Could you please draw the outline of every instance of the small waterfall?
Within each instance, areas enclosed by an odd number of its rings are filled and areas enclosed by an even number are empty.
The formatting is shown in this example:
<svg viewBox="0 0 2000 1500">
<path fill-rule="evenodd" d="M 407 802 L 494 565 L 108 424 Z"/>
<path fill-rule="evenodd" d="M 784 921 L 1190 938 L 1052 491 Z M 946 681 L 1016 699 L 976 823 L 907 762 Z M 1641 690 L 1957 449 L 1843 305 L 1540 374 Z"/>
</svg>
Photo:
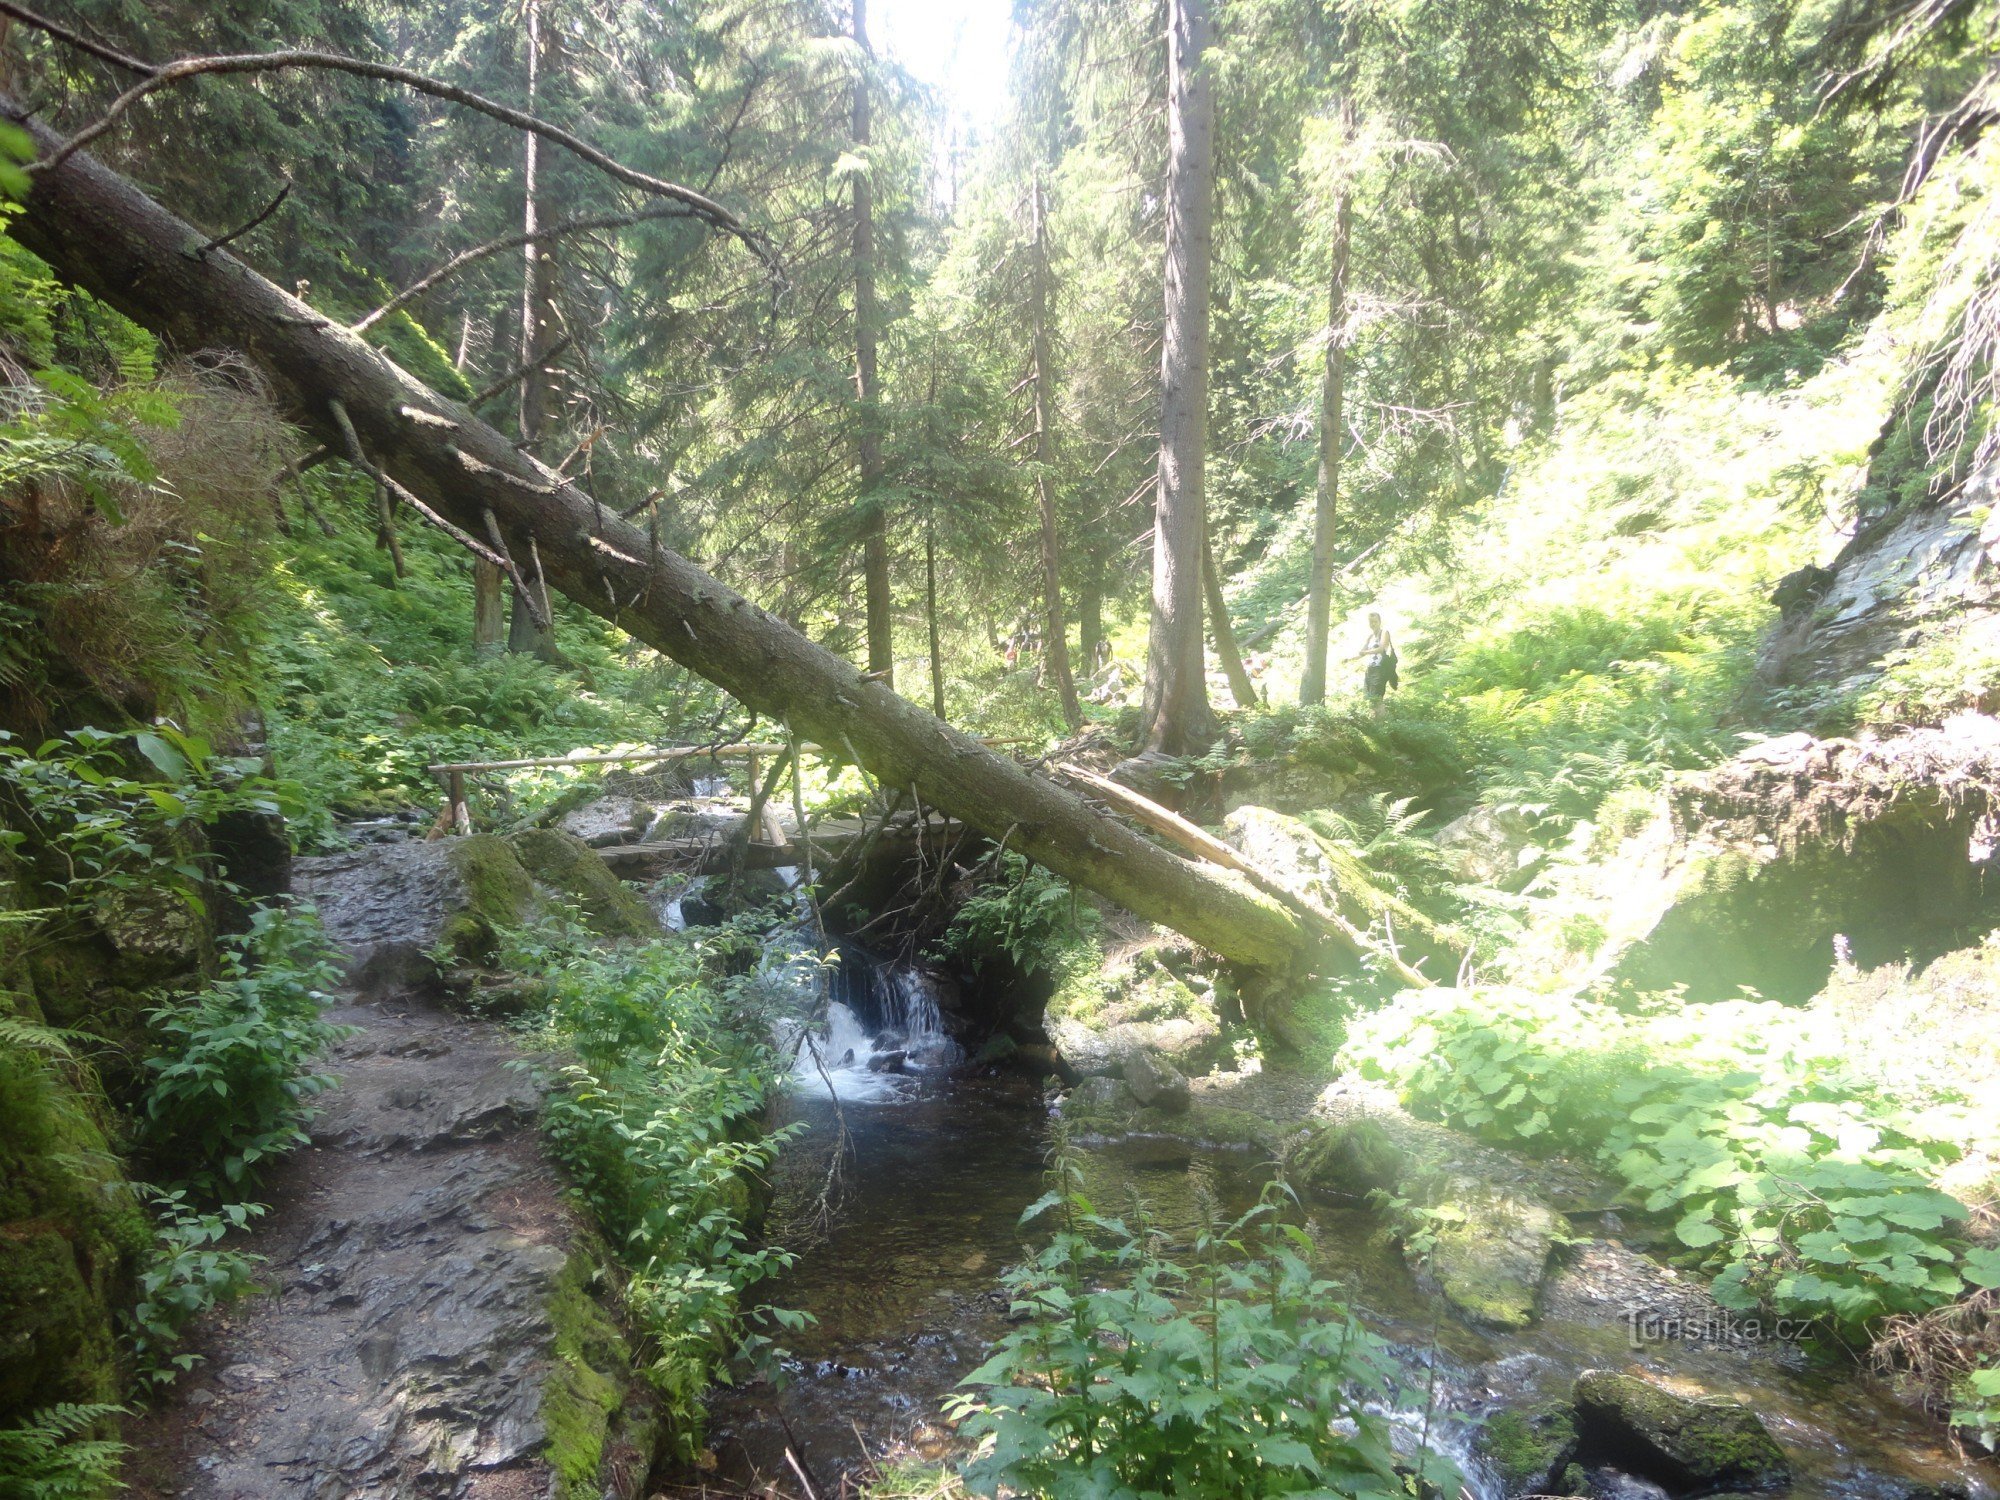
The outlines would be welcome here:
<svg viewBox="0 0 2000 1500">
<path fill-rule="evenodd" d="M 841 944 L 816 968 L 826 1005 L 826 1021 L 801 1033 L 795 1025 L 780 1041 L 794 1048 L 793 1087 L 807 1091 L 831 1090 L 845 1102 L 887 1102 L 912 1097 L 922 1076 L 946 1071 L 964 1058 L 945 1026 L 934 979 L 915 966 L 887 964 L 854 945 Z"/>
</svg>

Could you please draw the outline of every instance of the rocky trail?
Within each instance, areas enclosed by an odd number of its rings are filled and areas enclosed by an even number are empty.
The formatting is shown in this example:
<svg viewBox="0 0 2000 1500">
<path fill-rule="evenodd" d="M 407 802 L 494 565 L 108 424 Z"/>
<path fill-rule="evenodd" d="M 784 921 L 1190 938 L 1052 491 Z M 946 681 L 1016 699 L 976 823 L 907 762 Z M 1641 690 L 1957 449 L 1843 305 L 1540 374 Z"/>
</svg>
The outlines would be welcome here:
<svg viewBox="0 0 2000 1500">
<path fill-rule="evenodd" d="M 392 845 L 299 862 L 298 887 L 318 901 L 328 933 L 347 952 L 354 984 L 329 1015 L 353 1030 L 327 1064 L 340 1080 L 311 1129 L 312 1143 L 289 1159 L 264 1188 L 271 1210 L 251 1238 L 264 1290 L 209 1321 L 196 1343 L 205 1360 L 135 1431 L 134 1494 L 202 1500 L 417 1496 L 496 1500 L 552 1494 L 578 1423 L 603 1455 L 600 1493 L 633 1494 L 643 1484 L 650 1450 L 646 1405 L 617 1383 L 623 1340 L 591 1291 L 600 1266 L 537 1136 L 538 1086 L 499 1027 L 436 1008 L 408 980 L 457 895 L 438 845 Z"/>
</svg>

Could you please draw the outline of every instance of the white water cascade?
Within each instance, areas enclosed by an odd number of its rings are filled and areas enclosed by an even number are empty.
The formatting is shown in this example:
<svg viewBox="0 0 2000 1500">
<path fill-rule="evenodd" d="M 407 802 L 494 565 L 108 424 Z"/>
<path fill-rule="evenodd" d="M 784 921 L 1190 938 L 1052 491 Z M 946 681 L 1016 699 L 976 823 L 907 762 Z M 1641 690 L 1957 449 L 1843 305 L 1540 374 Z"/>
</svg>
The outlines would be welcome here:
<svg viewBox="0 0 2000 1500">
<path fill-rule="evenodd" d="M 801 1029 L 794 1024 L 780 1042 L 793 1050 L 792 1087 L 803 1092 L 831 1092 L 844 1102 L 891 1102 L 914 1097 L 924 1076 L 942 1074 L 964 1059 L 962 1051 L 946 1030 L 932 978 L 913 966 L 886 964 L 854 946 L 840 945 L 824 960 L 813 963 L 826 1004 L 825 1022 Z"/>
</svg>

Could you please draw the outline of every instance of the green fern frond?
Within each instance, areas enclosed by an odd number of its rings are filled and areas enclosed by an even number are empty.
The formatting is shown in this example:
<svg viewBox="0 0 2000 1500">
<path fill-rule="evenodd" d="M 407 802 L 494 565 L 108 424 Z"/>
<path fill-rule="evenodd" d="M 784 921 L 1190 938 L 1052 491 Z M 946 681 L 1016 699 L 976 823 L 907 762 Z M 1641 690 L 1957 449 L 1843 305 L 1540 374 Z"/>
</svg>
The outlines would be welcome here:
<svg viewBox="0 0 2000 1500">
<path fill-rule="evenodd" d="M 126 1408 L 105 1404 L 58 1403 L 30 1414 L 20 1425 L 0 1429 L 0 1472 L 13 1482 L 9 1494 L 28 1500 L 101 1500 L 114 1489 L 120 1460 L 128 1448 L 123 1442 L 87 1435 L 110 1418 L 123 1414 Z"/>
<path fill-rule="evenodd" d="M 83 1038 L 81 1033 L 34 1023 L 14 1015 L 0 1014 L 0 1046 L 41 1053 L 65 1059 L 72 1059 L 75 1055 L 70 1043 Z"/>
</svg>

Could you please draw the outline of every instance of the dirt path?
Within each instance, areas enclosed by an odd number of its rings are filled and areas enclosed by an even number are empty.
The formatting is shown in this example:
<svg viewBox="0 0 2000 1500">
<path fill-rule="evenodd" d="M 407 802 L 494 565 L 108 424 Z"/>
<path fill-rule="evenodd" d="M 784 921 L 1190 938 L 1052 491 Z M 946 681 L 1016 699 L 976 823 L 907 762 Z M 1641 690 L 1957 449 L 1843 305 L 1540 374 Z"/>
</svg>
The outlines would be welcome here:
<svg viewBox="0 0 2000 1500">
<path fill-rule="evenodd" d="M 330 1015 L 356 1030 L 329 1062 L 342 1079 L 312 1130 L 313 1141 L 269 1178 L 258 1194 L 272 1205 L 248 1248 L 268 1258 L 261 1279 L 269 1290 L 208 1321 L 196 1345 L 206 1361 L 135 1428 L 134 1493 L 212 1499 L 439 1496 L 497 1500 L 552 1494 L 547 1393 L 560 1370 L 554 1314 L 580 1235 L 537 1134 L 538 1092 L 499 1028 L 438 1010 L 399 986 L 378 997 L 352 992 Z M 392 972 L 431 939 L 449 899 L 448 876 L 422 846 L 396 846 L 302 863 L 300 886 L 319 898 L 328 929 L 362 974 Z M 605 1465 L 614 1493 L 637 1493 L 646 1465 L 630 1443 Z"/>
</svg>

